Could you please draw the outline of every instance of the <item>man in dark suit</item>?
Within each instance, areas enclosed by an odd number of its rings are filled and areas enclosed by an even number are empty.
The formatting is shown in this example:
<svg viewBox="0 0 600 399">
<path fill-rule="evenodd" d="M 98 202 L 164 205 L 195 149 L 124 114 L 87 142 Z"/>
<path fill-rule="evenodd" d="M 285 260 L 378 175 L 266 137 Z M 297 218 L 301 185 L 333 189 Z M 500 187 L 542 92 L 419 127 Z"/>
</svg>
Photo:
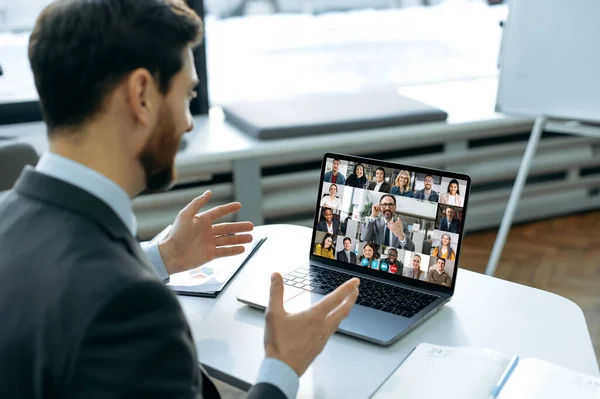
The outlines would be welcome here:
<svg viewBox="0 0 600 399">
<path fill-rule="evenodd" d="M 343 243 L 344 249 L 338 252 L 337 255 L 337 260 L 344 262 L 353 264 L 357 265 L 357 257 L 355 253 L 351 251 L 351 249 L 352 241 L 350 237 L 346 237 L 343 239 Z"/>
<path fill-rule="evenodd" d="M 368 190 L 379 192 L 389 193 L 391 188 L 390 184 L 385 182 L 385 176 L 386 174 L 384 169 L 380 167 L 376 169 L 375 182 L 370 183 L 367 187 Z"/>
<path fill-rule="evenodd" d="M 321 221 L 317 225 L 317 230 L 320 231 L 328 232 L 332 234 L 338 234 L 339 230 L 339 220 L 333 218 L 333 213 L 332 209 L 328 208 L 323 208 Z"/>
<path fill-rule="evenodd" d="M 372 205 L 372 212 L 367 222 L 367 226 L 364 241 L 369 241 L 379 245 L 384 245 L 407 250 L 414 251 L 415 246 L 408 234 L 407 228 L 399 217 L 394 221 L 396 206 L 396 197 L 390 194 L 385 194 L 380 199 L 379 204 Z"/>
<path fill-rule="evenodd" d="M 447 207 L 445 211 L 445 215 L 440 220 L 439 226 L 439 230 L 447 232 L 459 234 L 460 224 L 459 220 L 455 216 L 455 210 L 451 207 Z"/>
<path fill-rule="evenodd" d="M 130 200 L 144 190 L 151 192 L 167 188 L 174 181 L 174 159 L 183 133 L 194 127 L 187 103 L 198 83 L 191 50 L 201 37 L 201 20 L 180 0 L 100 0 L 92 2 L 59 1 L 48 6 L 38 19 L 30 38 L 29 57 L 49 135 L 49 152 L 43 154 L 36 168 L 23 171 L 13 189 L 0 198 L 0 315 L 0 398 L 219 398 L 217 390 L 198 363 L 193 338 L 176 297 L 158 276 L 188 270 L 216 258 L 243 252 L 241 244 L 251 242 L 250 222 L 213 224 L 214 220 L 241 209 L 236 202 L 198 213 L 210 201 L 210 191 L 197 197 L 179 213 L 167 237 L 142 251 L 135 237 L 136 221 Z M 358 292 L 355 278 L 306 312 L 290 315 L 283 310 L 283 278 L 274 272 L 265 331 L 265 358 L 249 398 L 288 398 L 296 396 L 299 379 L 354 304 Z"/>
</svg>

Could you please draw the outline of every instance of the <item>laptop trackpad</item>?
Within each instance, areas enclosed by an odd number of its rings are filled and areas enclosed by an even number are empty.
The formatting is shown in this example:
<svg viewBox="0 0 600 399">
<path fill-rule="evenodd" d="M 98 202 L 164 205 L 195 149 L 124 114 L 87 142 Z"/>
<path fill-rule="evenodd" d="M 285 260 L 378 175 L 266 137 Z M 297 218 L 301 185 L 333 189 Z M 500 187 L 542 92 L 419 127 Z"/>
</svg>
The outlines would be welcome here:
<svg viewBox="0 0 600 399">
<path fill-rule="evenodd" d="M 325 295 L 318 294 L 311 292 L 305 291 L 300 294 L 285 302 L 284 305 L 285 310 L 289 313 L 297 313 L 305 310 L 309 308 L 321 300 Z"/>
</svg>

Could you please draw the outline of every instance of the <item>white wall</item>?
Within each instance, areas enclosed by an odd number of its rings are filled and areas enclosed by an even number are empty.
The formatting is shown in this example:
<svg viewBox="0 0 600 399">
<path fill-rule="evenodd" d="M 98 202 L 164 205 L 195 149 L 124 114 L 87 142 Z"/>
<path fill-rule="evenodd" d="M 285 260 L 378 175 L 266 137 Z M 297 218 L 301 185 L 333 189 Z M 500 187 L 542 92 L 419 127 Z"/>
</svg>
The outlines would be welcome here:
<svg viewBox="0 0 600 399">
<path fill-rule="evenodd" d="M 399 196 L 395 196 L 397 205 L 396 206 L 396 211 L 402 213 L 424 218 L 426 219 L 435 220 L 436 216 L 437 208 L 437 203 L 426 201 L 419 200 L 411 198 Z"/>
</svg>

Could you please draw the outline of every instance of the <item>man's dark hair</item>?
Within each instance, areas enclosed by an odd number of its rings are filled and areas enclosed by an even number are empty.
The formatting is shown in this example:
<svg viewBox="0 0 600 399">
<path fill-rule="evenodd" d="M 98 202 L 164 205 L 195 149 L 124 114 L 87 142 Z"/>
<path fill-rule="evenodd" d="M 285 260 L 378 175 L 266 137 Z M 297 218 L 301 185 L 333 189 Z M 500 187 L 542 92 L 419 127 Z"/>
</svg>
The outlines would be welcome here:
<svg viewBox="0 0 600 399">
<path fill-rule="evenodd" d="M 424 181 L 427 177 L 431 177 L 432 181 L 434 179 L 433 175 L 430 175 L 428 174 L 424 176 Z"/>
<path fill-rule="evenodd" d="M 439 260 L 437 261 L 442 260 L 444 265 L 445 265 L 446 261 L 446 259 L 440 257 L 439 256 L 437 260 Z"/>
<path fill-rule="evenodd" d="M 44 117 L 50 134 L 55 128 L 71 128 L 80 125 L 100 111 L 107 95 L 129 73 L 138 68 L 145 68 L 153 75 L 163 96 L 169 91 L 172 77 L 180 71 L 183 65 L 182 52 L 186 46 L 198 44 L 202 38 L 202 20 L 181 0 L 58 0 L 45 8 L 38 18 L 29 42 L 29 58 Z"/>
<path fill-rule="evenodd" d="M 398 252 L 395 248 L 390 248 L 388 251 L 388 256 L 389 254 L 389 253 L 393 251 L 394 252 L 395 252 L 397 256 Z"/>
<path fill-rule="evenodd" d="M 351 238 L 349 237 L 344 237 L 343 242 L 348 241 L 352 242 Z"/>
<path fill-rule="evenodd" d="M 338 161 L 338 163 L 340 163 L 342 162 L 338 159 L 333 159 L 332 163 L 333 165 L 333 162 Z"/>
<path fill-rule="evenodd" d="M 381 204 L 384 198 L 387 197 L 392 198 L 394 205 L 396 205 L 396 199 L 394 195 L 389 194 L 385 194 L 383 195 L 382 195 L 379 201 L 380 205 Z"/>
<path fill-rule="evenodd" d="M 380 167 L 379 167 L 375 170 L 377 171 L 381 170 L 383 173 L 385 179 L 386 173 L 386 172 L 384 168 Z"/>
</svg>

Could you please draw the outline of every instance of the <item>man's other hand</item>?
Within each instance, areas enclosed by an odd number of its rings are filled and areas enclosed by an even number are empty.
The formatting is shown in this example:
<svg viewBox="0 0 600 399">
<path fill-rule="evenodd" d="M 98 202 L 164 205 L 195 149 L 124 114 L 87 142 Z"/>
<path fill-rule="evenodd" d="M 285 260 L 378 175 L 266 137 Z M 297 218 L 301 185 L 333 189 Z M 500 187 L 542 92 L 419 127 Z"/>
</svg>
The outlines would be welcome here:
<svg viewBox="0 0 600 399">
<path fill-rule="evenodd" d="M 359 279 L 354 278 L 346 282 L 307 310 L 294 314 L 289 314 L 284 310 L 283 299 L 284 283 L 280 274 L 274 273 L 271 278 L 270 300 L 266 315 L 265 345 L 266 357 L 279 359 L 289 366 L 300 376 L 304 373 L 311 363 L 323 349 L 327 341 L 336 330 L 341 322 L 347 317 L 358 296 Z"/>
</svg>

